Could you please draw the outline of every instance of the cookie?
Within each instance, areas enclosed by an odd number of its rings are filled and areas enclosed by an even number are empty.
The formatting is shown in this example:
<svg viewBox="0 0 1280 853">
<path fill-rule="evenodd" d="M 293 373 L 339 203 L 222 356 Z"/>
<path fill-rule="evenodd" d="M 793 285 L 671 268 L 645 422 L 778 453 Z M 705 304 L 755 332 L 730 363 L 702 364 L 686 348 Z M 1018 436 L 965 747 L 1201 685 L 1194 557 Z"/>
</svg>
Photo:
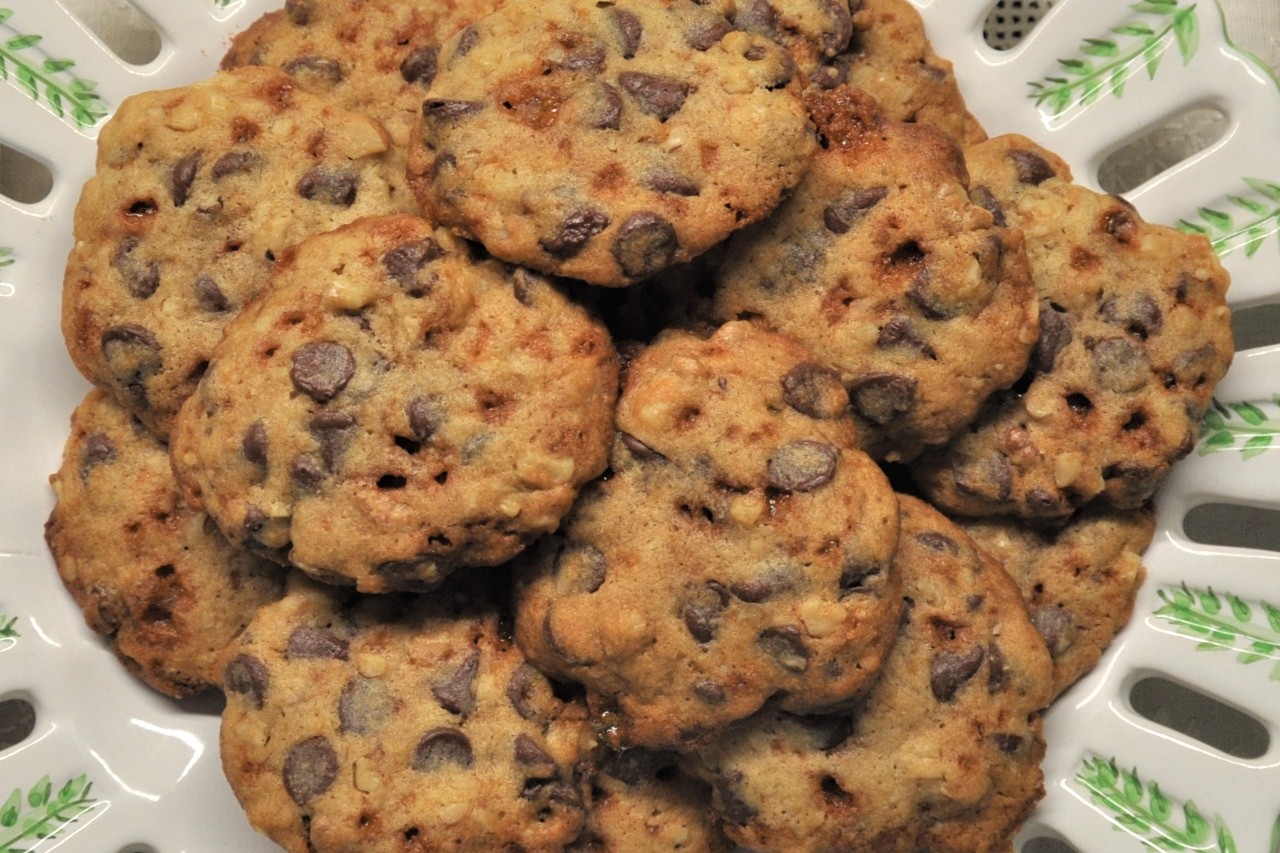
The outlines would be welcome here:
<svg viewBox="0 0 1280 853">
<path fill-rule="evenodd" d="M 732 853 L 734 846 L 719 828 L 719 822 L 710 808 L 710 788 L 683 772 L 678 754 L 637 748 L 619 752 L 609 751 L 600 763 L 594 776 L 591 807 L 583 833 L 568 849 L 577 853 L 623 853 L 640 850 L 678 851 L 682 853 Z"/>
<path fill-rule="evenodd" d="M 494 256 L 539 270 L 608 286 L 626 286 L 702 253 L 734 231 L 765 216 L 802 174 L 815 145 L 796 89 L 794 61 L 782 47 L 764 37 L 736 29 L 715 9 L 686 0 L 595 2 L 591 0 L 513 0 L 445 44 L 409 155 L 409 179 L 416 197 L 432 217 L 481 242 Z"/>
<path fill-rule="evenodd" d="M 439 42 L 501 5 L 499 0 L 450 0 L 446 2 L 422 2 L 418 0 L 289 0 L 282 8 L 267 13 L 235 36 L 220 65 L 223 70 L 249 65 L 273 66 L 289 74 L 305 89 L 323 97 L 336 106 L 368 115 L 378 120 L 390 134 L 392 145 L 387 164 L 387 178 L 396 188 L 395 202 L 405 212 L 416 212 L 416 205 L 405 181 L 406 157 L 410 130 L 438 67 Z"/>
<path fill-rule="evenodd" d="M 879 459 L 910 460 L 928 446 L 942 444 L 973 419 L 985 398 L 1018 380 L 1037 339 L 1037 299 L 1019 232 L 994 223 L 992 213 L 969 200 L 966 164 L 957 143 L 934 128 L 889 120 L 866 93 L 847 87 L 812 93 L 807 100 L 823 144 L 803 182 L 769 219 L 731 237 L 716 275 L 715 314 L 720 320 L 749 319 L 803 342 L 821 362 L 835 369 L 848 389 L 863 448 Z"/>
<path fill-rule="evenodd" d="M 986 132 L 967 108 L 951 62 L 938 56 L 929 42 L 921 15 L 908 0 L 860 0 L 852 16 L 853 29 L 848 48 L 811 75 L 810 84 L 825 88 L 846 84 L 865 90 L 876 98 L 887 115 L 896 120 L 935 126 L 966 146 L 986 139 Z"/>
<path fill-rule="evenodd" d="M 1191 451 L 1214 388 L 1232 359 L 1233 338 L 1225 295 L 1229 279 L 1206 238 L 1144 221 L 1128 203 L 1073 183 L 1070 170 L 1061 159 L 1022 136 L 1002 136 L 967 150 L 973 197 L 1010 226 L 1022 229 L 1041 306 L 1041 333 L 1027 374 L 1007 392 L 993 398 L 970 428 L 912 466 L 915 478 L 932 502 L 954 513 L 975 516 L 1004 514 L 1061 520 L 1095 498 L 1121 509 L 1139 508 L 1150 498 L 1173 464 Z"/>
<path fill-rule="evenodd" d="M 762 35 L 786 47 L 795 61 L 799 72 L 804 77 L 814 74 L 824 63 L 842 54 L 849 46 L 854 29 L 850 0 L 746 0 L 739 2 L 725 0 L 726 14 L 734 25 L 744 30 Z M 852 0 L 855 8 L 860 0 Z"/>
<path fill-rule="evenodd" d="M 1053 659 L 1055 697 L 1094 667 L 1104 651 L 1131 617 L 1136 595 L 1146 575 L 1141 554 L 1153 538 L 1155 519 L 1150 508 L 1122 511 L 1096 505 L 1085 509 L 1063 526 L 1047 528 L 1008 518 L 963 519 L 958 522 L 980 547 L 999 561 L 1018 584 L 1030 610 L 1031 620 L 1044 639 Z"/>
<path fill-rule="evenodd" d="M 220 747 L 223 770 L 253 827 L 294 853 L 371 853 L 417 851 L 559 850 L 579 835 L 586 814 L 593 737 L 579 705 L 556 698 L 548 681 L 528 664 L 502 631 L 497 609 L 471 593 L 443 589 L 433 596 L 391 595 L 369 597 L 301 579 L 278 604 L 262 610 L 225 656 L 227 703 L 221 720 Z"/>
<path fill-rule="evenodd" d="M 207 515 L 182 502 L 170 468 L 167 450 L 136 418 L 96 388 L 76 407 L 58 471 L 49 478 L 57 499 L 45 527 L 45 537 L 62 581 L 82 611 L 87 625 L 103 638 L 128 670 L 161 693 L 180 699 L 215 688 L 222 682 L 217 658 L 259 608 L 277 600 L 283 592 L 283 573 L 276 566 L 230 546 Z"/>
<path fill-rule="evenodd" d="M 1050 699 L 1050 661 L 1012 580 L 957 527 L 922 501 L 902 496 L 902 536 L 894 564 L 901 574 L 905 606 L 901 628 L 874 688 L 852 714 L 796 716 L 773 708 L 730 728 L 697 755 L 695 764 L 714 789 L 713 801 L 732 840 L 758 851 L 875 851 L 879 853 L 982 853 L 1012 850 L 1011 837 L 1043 794 L 1041 712 Z"/>
<path fill-rule="evenodd" d="M 421 218 L 399 215 L 367 218 L 302 242 L 280 256 L 268 292 L 230 323 L 197 390 L 176 418 L 171 449 L 175 471 L 194 502 L 204 505 L 230 540 L 328 581 L 354 584 L 362 591 L 429 588 L 458 566 L 493 566 L 507 560 L 537 536 L 555 529 L 581 486 L 606 466 L 617 383 L 617 357 L 604 328 L 543 277 L 472 255 L 470 246 Z"/>
<path fill-rule="evenodd" d="M 395 205 L 382 170 L 389 144 L 385 131 L 369 117 L 339 109 L 304 91 L 286 74 L 259 67 L 225 72 L 182 88 L 143 93 L 126 99 L 100 132 L 96 173 L 83 187 L 74 215 L 74 246 L 67 261 L 62 296 L 62 328 L 72 360 L 83 375 L 129 409 L 162 439 L 168 435 L 174 413 L 195 386 L 227 321 L 260 291 L 279 253 L 301 238 Z"/>
<path fill-rule="evenodd" d="M 845 393 L 836 376 L 795 343 L 744 323 L 730 323 L 705 340 L 689 333 L 670 331 L 629 363 L 619 404 L 610 475 L 586 489 L 562 529 L 516 560 L 516 638 L 531 660 L 549 674 L 583 683 L 592 709 L 620 746 L 688 749 L 728 722 L 747 716 L 775 695 L 788 710 L 806 712 L 847 703 L 870 684 L 888 647 L 901 602 L 889 563 L 897 538 L 896 498 L 879 468 L 855 446 Z"/>
</svg>

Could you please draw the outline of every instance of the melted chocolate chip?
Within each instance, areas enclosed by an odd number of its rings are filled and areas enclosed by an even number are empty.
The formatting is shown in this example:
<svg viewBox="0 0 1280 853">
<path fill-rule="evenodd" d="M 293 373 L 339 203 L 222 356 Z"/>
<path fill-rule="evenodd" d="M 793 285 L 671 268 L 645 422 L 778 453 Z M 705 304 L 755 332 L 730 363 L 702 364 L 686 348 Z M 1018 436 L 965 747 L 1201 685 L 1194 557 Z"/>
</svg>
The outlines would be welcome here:
<svg viewBox="0 0 1280 853">
<path fill-rule="evenodd" d="M 963 652 L 942 652 L 935 656 L 930 666 L 930 687 L 935 698 L 941 702 L 950 701 L 959 689 L 977 673 L 985 658 L 985 651 L 982 646 L 975 646 Z"/>
<path fill-rule="evenodd" d="M 628 10 L 610 5 L 607 11 L 615 27 L 623 57 L 628 59 L 633 58 L 639 48 L 643 33 L 643 26 L 637 16 Z"/>
<path fill-rule="evenodd" d="M 619 227 L 614 240 L 612 253 L 624 275 L 633 279 L 649 276 L 671 265 L 679 249 L 679 242 L 674 228 L 670 222 L 658 214 L 646 211 L 631 214 Z"/>
<path fill-rule="evenodd" d="M 803 672 L 807 667 L 810 653 L 803 640 L 803 633 L 797 626 L 779 626 L 766 629 L 757 637 L 757 644 L 761 651 L 784 669 L 793 672 Z"/>
<path fill-rule="evenodd" d="M 466 768 L 471 766 L 473 759 L 471 742 L 463 732 L 455 728 L 438 727 L 426 732 L 420 740 L 414 751 L 412 762 L 413 770 L 424 773 L 437 772 L 451 766 Z"/>
<path fill-rule="evenodd" d="M 331 786 L 337 774 L 338 760 L 333 748 L 323 736 L 315 736 L 302 741 L 291 748 L 284 759 L 282 773 L 284 785 L 292 800 L 300 806 L 325 793 Z"/>
<path fill-rule="evenodd" d="M 511 675 L 506 688 L 506 695 L 513 707 L 522 719 L 528 720 L 537 716 L 540 696 L 542 689 L 547 687 L 545 677 L 531 665 L 522 663 Z"/>
<path fill-rule="evenodd" d="M 469 25 L 460 32 L 453 54 L 454 58 L 458 58 L 466 56 L 478 44 L 480 37 L 480 31 L 473 25 Z"/>
<path fill-rule="evenodd" d="M 400 65 L 400 71 L 402 78 L 408 83 L 429 86 L 434 80 L 438 72 L 439 47 L 435 45 L 426 45 L 414 48 L 405 58 Z"/>
<path fill-rule="evenodd" d="M 736 770 L 729 770 L 722 773 L 715 781 L 713 787 L 713 803 L 716 809 L 724 819 L 737 826 L 744 826 L 752 821 L 758 814 L 758 810 L 747 802 L 741 790 L 742 784 L 745 778 L 743 772 Z"/>
<path fill-rule="evenodd" d="M 461 663 L 451 672 L 431 685 L 431 692 L 442 708 L 452 713 L 465 716 L 471 713 L 475 705 L 475 680 L 479 670 L 480 651 L 474 648 Z"/>
<path fill-rule="evenodd" d="M 848 397 L 837 371 L 815 362 L 800 362 L 782 377 L 783 399 L 792 409 L 811 418 L 820 419 L 839 417 L 848 406 Z"/>
<path fill-rule="evenodd" d="M 1041 156 L 1031 151 L 1020 149 L 1013 149 L 1008 151 L 1007 155 L 1014 165 L 1020 182 L 1029 185 L 1037 185 L 1055 176 L 1055 172 L 1048 162 Z"/>
<path fill-rule="evenodd" d="M 191 186 L 194 181 L 203 153 L 198 150 L 185 155 L 176 162 L 171 174 L 170 185 L 171 195 L 175 207 L 182 207 L 188 199 Z"/>
<path fill-rule="evenodd" d="M 599 43 L 590 43 L 577 46 L 568 53 L 559 63 L 560 68 L 567 71 L 580 71 L 592 73 L 599 73 L 605 66 L 607 51 L 604 45 Z"/>
<path fill-rule="evenodd" d="M 633 98 L 642 112 L 665 121 L 679 111 L 690 92 L 690 85 L 673 77 L 642 72 L 626 71 L 619 74 L 618 82 L 622 89 Z"/>
<path fill-rule="evenodd" d="M 607 83 L 599 83 L 593 91 L 593 99 L 588 109 L 584 110 L 584 125 L 590 129 L 605 130 L 617 130 L 621 125 L 623 106 L 622 96 L 615 87 Z"/>
<path fill-rule="evenodd" d="M 284 7 L 286 15 L 293 24 L 300 26 L 304 26 L 310 23 L 311 11 L 312 4 L 311 0 L 286 0 Z"/>
<path fill-rule="evenodd" d="M 767 464 L 767 478 L 770 486 L 784 492 L 808 492 L 826 485 L 834 477 L 839 454 L 834 445 L 812 440 L 799 440 L 783 445 L 774 451 Z"/>
<path fill-rule="evenodd" d="M 721 41 L 735 27 L 728 20 L 717 15 L 706 19 L 697 21 L 694 25 L 686 29 L 684 37 L 687 44 L 694 49 L 700 51 L 706 51 Z"/>
<path fill-rule="evenodd" d="M 527 733 L 521 732 L 516 737 L 514 743 L 514 755 L 516 762 L 523 765 L 555 769 L 555 760 Z"/>
<path fill-rule="evenodd" d="M 712 581 L 692 591 L 690 600 L 685 603 L 680 612 L 685 625 L 695 640 L 700 643 L 707 643 L 714 639 L 719 627 L 721 618 L 729 603 L 729 592 L 718 583 Z"/>
<path fill-rule="evenodd" d="M 111 263 L 123 279 L 127 290 L 134 298 L 146 299 L 155 293 L 160 283 L 160 262 L 154 259 L 144 262 L 136 258 L 133 254 L 140 242 L 136 237 L 126 237 L 117 247 L 112 257 Z"/>
<path fill-rule="evenodd" d="M 349 680 L 341 693 L 338 704 L 338 717 L 341 732 L 360 735 L 371 735 L 381 730 L 395 715 L 395 700 L 386 682 L 380 679 L 357 676 Z"/>
<path fill-rule="evenodd" d="M 1007 221 L 1002 206 L 990 189 L 984 186 L 979 186 L 971 189 L 970 198 L 973 203 L 991 213 L 993 218 L 993 224 L 999 227 L 1006 227 Z"/>
<path fill-rule="evenodd" d="M 828 230 L 836 234 L 846 234 L 855 223 L 887 196 L 888 188 L 882 185 L 878 186 L 844 190 L 823 212 L 823 222 Z"/>
<path fill-rule="evenodd" d="M 359 177 L 354 171 L 334 169 L 317 165 L 304 174 L 297 183 L 297 191 L 303 198 L 339 206 L 349 207 L 356 201 Z"/>
<path fill-rule="evenodd" d="M 230 302 L 215 280 L 207 274 L 202 274 L 196 279 L 195 286 L 196 300 L 203 309 L 217 313 L 227 312 L 231 307 Z"/>
<path fill-rule="evenodd" d="M 557 557 L 554 569 L 557 592 L 562 595 L 573 594 L 590 594 L 598 591 L 605 581 L 607 574 L 607 562 L 603 553 L 593 545 L 583 542 L 571 542 Z"/>
<path fill-rule="evenodd" d="M 259 419 L 253 422 L 246 431 L 241 442 L 241 452 L 244 458 L 251 463 L 265 469 L 268 462 L 268 436 L 265 422 Z"/>
<path fill-rule="evenodd" d="M 1057 310 L 1049 303 L 1042 303 L 1040 309 L 1041 331 L 1033 355 L 1032 362 L 1036 371 L 1042 373 L 1047 373 L 1053 370 L 1059 355 L 1071 341 L 1073 336 L 1072 326 L 1066 314 Z"/>
<path fill-rule="evenodd" d="M 665 461 L 666 457 L 648 445 L 628 433 L 620 432 L 619 437 L 621 442 L 635 458 L 641 461 Z"/>
<path fill-rule="evenodd" d="M 554 234 L 539 241 L 540 247 L 551 256 L 563 260 L 577 255 L 591 238 L 605 229 L 610 224 L 610 218 L 602 211 L 589 207 L 581 207 L 568 214 L 558 227 Z"/>
<path fill-rule="evenodd" d="M 249 171 L 259 162 L 260 158 L 256 153 L 247 151 L 232 151 L 225 154 L 216 161 L 210 171 L 211 177 L 216 181 L 231 175 L 244 173 Z"/>
<path fill-rule="evenodd" d="M 292 631 L 287 642 L 285 656 L 289 659 L 317 659 L 348 660 L 349 646 L 347 641 L 326 630 L 309 626 L 301 626 Z"/>
<path fill-rule="evenodd" d="M 293 353 L 290 376 L 295 387 L 319 403 L 326 403 L 343 390 L 355 373 L 355 361 L 349 350 L 339 343 L 328 341 L 306 343 Z"/>
<path fill-rule="evenodd" d="M 744 30 L 776 39 L 779 34 L 779 16 L 777 10 L 766 0 L 747 0 L 747 2 L 739 5 L 734 21 L 735 25 Z"/>
<path fill-rule="evenodd" d="M 1148 294 L 1137 293 L 1113 296 L 1104 301 L 1099 310 L 1101 318 L 1109 324 L 1120 326 L 1143 341 L 1160 330 L 1162 323 L 1162 313 L 1156 301 Z"/>
<path fill-rule="evenodd" d="M 700 195 L 701 189 L 697 182 L 692 179 L 671 171 L 661 170 L 650 173 L 644 180 L 645 185 L 656 192 L 673 195 L 688 197 L 694 197 Z"/>
<path fill-rule="evenodd" d="M 423 104 L 422 110 L 424 118 L 429 120 L 446 121 L 451 121 L 480 112 L 485 108 L 485 104 L 480 101 L 450 100 L 437 99 L 427 99 Z"/>
<path fill-rule="evenodd" d="M 1151 367 L 1145 350 L 1141 344 L 1126 338 L 1107 338 L 1094 343 L 1092 347 L 1092 357 L 1094 373 L 1099 385 L 1108 390 L 1123 393 L 1136 391 L 1148 382 L 1151 376 Z"/>
<path fill-rule="evenodd" d="M 692 684 L 692 692 L 702 701 L 709 705 L 716 706 L 723 705 L 727 700 L 727 694 L 723 686 L 708 680 L 698 680 Z"/>
<path fill-rule="evenodd" d="M 102 433 L 93 433 L 84 438 L 80 459 L 79 475 L 82 481 L 86 479 L 91 470 L 99 465 L 111 463 L 117 458 L 118 452 L 115 444 L 110 437 Z"/>
<path fill-rule="evenodd" d="M 1052 656 L 1056 658 L 1063 654 L 1074 642 L 1075 625 L 1070 615 L 1064 608 L 1054 605 L 1045 605 L 1032 611 L 1030 615 L 1032 624 L 1044 640 Z"/>
<path fill-rule="evenodd" d="M 244 653 L 240 653 L 231 658 L 224 669 L 223 678 L 223 687 L 229 692 L 243 697 L 254 708 L 261 711 L 270 683 L 270 677 L 267 668 L 257 657 Z"/>
<path fill-rule="evenodd" d="M 315 55 L 305 55 L 291 59 L 282 66 L 282 70 L 286 73 L 297 78 L 309 78 L 313 85 L 321 81 L 330 86 L 338 84 L 343 80 L 344 74 L 340 63 L 332 58 Z"/>
<path fill-rule="evenodd" d="M 422 240 L 398 246 L 390 250 L 383 256 L 382 263 L 384 270 L 412 296 L 419 297 L 429 292 L 434 282 L 434 277 L 422 277 L 422 271 L 429 263 L 442 257 L 445 253 L 438 243 L 429 237 Z"/>
<path fill-rule="evenodd" d="M 912 411 L 916 405 L 917 382 L 914 378 L 896 374 L 871 374 L 857 381 L 850 389 L 851 402 L 859 415 L 874 424 L 883 426 Z"/>
</svg>

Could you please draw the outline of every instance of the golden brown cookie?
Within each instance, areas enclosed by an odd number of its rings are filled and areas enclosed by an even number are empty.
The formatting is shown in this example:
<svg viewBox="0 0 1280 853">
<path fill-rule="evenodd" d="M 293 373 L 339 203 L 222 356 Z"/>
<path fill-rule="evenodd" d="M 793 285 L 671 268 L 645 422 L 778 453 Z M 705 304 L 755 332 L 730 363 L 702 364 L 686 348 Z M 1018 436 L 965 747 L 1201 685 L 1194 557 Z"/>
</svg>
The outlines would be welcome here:
<svg viewBox="0 0 1280 853">
<path fill-rule="evenodd" d="M 556 528 L 581 486 L 605 468 L 617 385 L 617 357 L 603 327 L 543 277 L 472 255 L 470 246 L 422 219 L 401 215 L 369 218 L 303 242 L 281 256 L 267 293 L 229 324 L 201 383 L 175 423 L 172 450 L 175 471 L 193 501 L 201 502 L 231 540 L 329 581 L 354 584 L 363 591 L 430 587 L 459 566 L 494 566 L 514 556 L 529 541 Z"/>
</svg>

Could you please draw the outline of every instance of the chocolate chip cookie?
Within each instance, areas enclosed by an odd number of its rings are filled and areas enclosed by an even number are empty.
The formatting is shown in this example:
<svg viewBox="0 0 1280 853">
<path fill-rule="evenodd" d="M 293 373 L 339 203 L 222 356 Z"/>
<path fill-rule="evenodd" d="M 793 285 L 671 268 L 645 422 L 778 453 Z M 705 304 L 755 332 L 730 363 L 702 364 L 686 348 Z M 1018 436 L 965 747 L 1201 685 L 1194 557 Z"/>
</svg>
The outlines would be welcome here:
<svg viewBox="0 0 1280 853">
<path fill-rule="evenodd" d="M 170 468 L 167 449 L 126 410 L 95 388 L 75 410 L 59 470 L 50 479 L 57 501 L 45 526 L 45 536 L 61 579 L 83 612 L 87 625 L 105 640 L 126 668 L 158 691 L 179 698 L 216 688 L 222 682 L 217 658 L 259 608 L 277 600 L 283 592 L 284 577 L 279 567 L 230 546 L 207 515 L 182 502 Z"/>
<path fill-rule="evenodd" d="M 891 853 L 982 853 L 1012 850 L 1010 838 L 1044 792 L 1039 764 L 1044 751 L 1039 714 L 1050 697 L 1050 660 L 1012 580 L 957 527 L 922 501 L 902 496 L 902 534 L 894 564 L 901 574 L 905 604 L 901 627 L 875 687 L 851 714 L 797 716 L 774 707 L 730 728 L 696 756 L 703 776 L 713 783 L 713 801 L 731 838 L 747 848 L 764 851 L 852 850 Z"/>
<path fill-rule="evenodd" d="M 379 124 L 366 116 L 342 110 L 303 90 L 287 75 L 263 67 L 222 73 L 182 88 L 138 94 L 125 100 L 99 136 L 96 174 L 84 186 L 75 211 L 74 238 L 63 282 L 62 327 L 72 359 L 83 374 L 132 411 L 160 437 L 167 437 L 174 413 L 195 386 L 228 320 L 260 291 L 279 253 L 301 238 L 394 206 L 391 188 L 382 171 L 390 140 Z"/>
<path fill-rule="evenodd" d="M 871 684 L 892 637 L 901 603 L 889 561 L 897 540 L 897 501 L 882 471 L 855 446 L 846 395 L 837 375 L 792 341 L 743 323 L 728 323 L 708 339 L 676 330 L 663 335 L 629 364 L 619 404 L 610 475 L 586 489 L 563 528 L 517 560 L 516 637 L 522 648 L 543 671 L 585 684 L 589 704 L 620 745 L 689 749 L 725 723 L 747 716 L 775 695 L 788 710 L 807 712 L 847 703 Z"/>
<path fill-rule="evenodd" d="M 1018 584 L 1030 610 L 1031 620 L 1044 639 L 1053 659 L 1055 697 L 1093 668 L 1132 613 L 1135 599 L 1146 573 L 1140 556 L 1154 535 L 1155 518 L 1150 508 L 1122 511 L 1094 505 L 1083 510 L 1062 527 L 1047 527 L 1007 518 L 959 520 L 962 527 L 986 551 L 1000 562 Z"/>
<path fill-rule="evenodd" d="M 225 656 L 226 707 L 222 717 L 220 747 L 224 772 L 254 827 L 287 850 L 302 853 L 421 851 L 559 850 L 579 835 L 587 808 L 590 758 L 595 742 L 580 705 L 558 700 L 546 678 L 529 666 L 501 630 L 497 609 L 472 594 L 445 589 L 432 596 L 396 595 L 366 597 L 299 577 L 280 603 L 262 610 Z"/>
<path fill-rule="evenodd" d="M 737 229 L 765 216 L 799 179 L 815 146 L 797 90 L 795 63 L 786 50 L 765 37 L 737 29 L 716 9 L 687 0 L 595 2 L 591 0 L 512 0 L 441 47 L 438 72 L 422 108 L 421 123 L 409 157 L 409 178 L 416 197 L 432 217 L 480 241 L 495 256 L 547 272 L 611 286 L 628 285 L 700 254 Z"/>
<path fill-rule="evenodd" d="M 1073 183 L 1069 168 L 1060 158 L 1022 136 L 1003 136 L 967 149 L 973 197 L 1000 220 L 1023 231 L 1041 308 L 1041 332 L 1027 374 L 1007 392 L 993 398 L 971 427 L 914 465 L 916 478 L 932 501 L 952 512 L 967 515 L 1014 514 L 1028 518 L 1061 519 L 1095 498 L 1125 510 L 1139 507 L 1149 499 L 1173 463 L 1191 451 L 1214 388 L 1232 360 L 1233 338 L 1225 296 L 1229 279 L 1206 238 L 1144 221 L 1127 202 Z"/>
<path fill-rule="evenodd" d="M 866 93 L 847 87 L 811 93 L 808 102 L 823 145 L 802 183 L 770 218 L 731 237 L 718 271 L 714 313 L 722 320 L 744 318 L 798 339 L 837 373 L 850 394 L 862 446 L 876 458 L 911 459 L 928 446 L 941 444 L 972 420 L 985 398 L 1019 379 L 1037 338 L 1037 302 L 1020 233 L 994 222 L 992 213 L 969 199 L 966 163 L 957 144 L 935 128 L 889 120 Z"/>
<path fill-rule="evenodd" d="M 362 591 L 429 588 L 458 566 L 493 566 L 510 558 L 530 540 L 556 528 L 581 486 L 606 467 L 617 388 L 617 356 L 604 328 L 543 277 L 473 255 L 470 246 L 416 216 L 369 217 L 299 243 L 279 259 L 268 292 L 229 324 L 204 377 L 175 422 L 172 450 L 175 471 L 193 501 L 201 503 L 232 541 L 330 582 L 353 583 Z"/>
</svg>

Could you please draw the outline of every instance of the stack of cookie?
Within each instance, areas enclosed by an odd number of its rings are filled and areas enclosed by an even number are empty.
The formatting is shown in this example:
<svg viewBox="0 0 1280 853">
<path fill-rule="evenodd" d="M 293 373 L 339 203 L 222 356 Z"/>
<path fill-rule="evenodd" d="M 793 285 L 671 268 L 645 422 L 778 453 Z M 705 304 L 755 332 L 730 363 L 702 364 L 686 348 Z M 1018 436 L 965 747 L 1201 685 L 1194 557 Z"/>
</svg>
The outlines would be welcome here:
<svg viewBox="0 0 1280 853">
<path fill-rule="evenodd" d="M 72 360 L 96 387 L 74 415 L 46 537 L 68 589 L 131 671 L 170 696 L 223 689 L 222 766 L 252 825 L 290 851 L 529 850 L 1003 851 L 1043 793 L 1041 712 L 1095 663 L 1131 610 L 1154 522 L 1149 500 L 1171 465 L 1185 454 L 1233 351 L 1223 272 L 1206 240 L 1145 222 L 1124 201 L 1077 186 L 1063 161 L 1024 137 L 985 138 L 906 0 L 478 0 L 290 0 L 237 37 L 218 74 L 180 89 L 130 97 L 101 132 L 97 173 L 82 191 L 64 286 L 63 328 Z"/>
</svg>

